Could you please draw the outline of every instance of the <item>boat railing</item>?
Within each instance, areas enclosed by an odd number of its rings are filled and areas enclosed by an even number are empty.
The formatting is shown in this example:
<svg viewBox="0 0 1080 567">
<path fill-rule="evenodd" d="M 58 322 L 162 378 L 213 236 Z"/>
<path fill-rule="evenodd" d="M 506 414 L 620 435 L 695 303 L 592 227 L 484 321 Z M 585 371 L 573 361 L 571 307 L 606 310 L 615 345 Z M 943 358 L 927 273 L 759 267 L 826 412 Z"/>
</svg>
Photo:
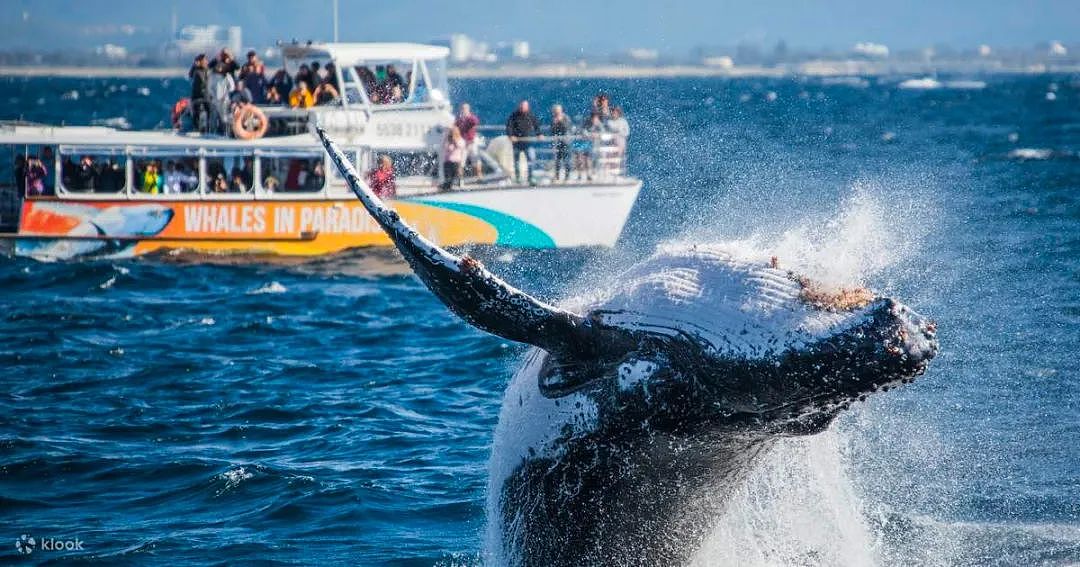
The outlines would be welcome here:
<svg viewBox="0 0 1080 567">
<path fill-rule="evenodd" d="M 515 175 L 514 162 L 534 157 L 531 165 L 534 181 L 542 183 L 559 178 L 567 171 L 576 178 L 597 181 L 611 181 L 627 175 L 626 152 L 626 138 L 612 132 L 578 133 L 554 136 L 550 135 L 511 138 L 505 134 L 505 126 L 478 126 L 479 131 L 484 137 L 480 142 L 490 156 L 511 176 Z M 526 144 L 525 151 L 514 155 L 514 142 Z M 551 131 L 545 125 L 540 131 Z M 524 164 L 518 163 L 519 170 Z"/>
</svg>

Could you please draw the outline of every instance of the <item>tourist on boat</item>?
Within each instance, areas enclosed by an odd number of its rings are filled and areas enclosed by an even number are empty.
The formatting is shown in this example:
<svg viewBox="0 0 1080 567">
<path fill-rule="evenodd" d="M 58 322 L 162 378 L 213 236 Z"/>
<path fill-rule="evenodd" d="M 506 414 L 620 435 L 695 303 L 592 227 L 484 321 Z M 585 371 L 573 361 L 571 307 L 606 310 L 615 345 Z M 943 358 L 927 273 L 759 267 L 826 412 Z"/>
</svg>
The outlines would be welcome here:
<svg viewBox="0 0 1080 567">
<path fill-rule="evenodd" d="M 535 116 L 530 110 L 530 105 L 526 99 L 519 102 L 517 109 L 509 117 L 506 124 L 506 132 L 512 142 L 514 170 L 515 178 L 519 184 L 525 182 L 520 174 L 519 157 L 523 152 L 526 156 L 526 175 L 525 180 L 532 183 L 532 163 L 535 159 L 535 151 L 532 140 L 540 135 L 540 127 L 539 122 Z"/>
<path fill-rule="evenodd" d="M 616 159 L 615 170 L 621 164 L 626 148 L 627 140 L 630 134 L 630 127 L 621 107 L 615 106 L 612 110 L 610 119 L 605 126 L 605 130 L 613 135 L 614 156 Z"/>
<path fill-rule="evenodd" d="M 313 94 L 310 90 L 306 81 L 298 81 L 296 86 L 289 96 L 289 106 L 292 108 L 300 108 L 304 109 L 314 107 L 315 100 Z"/>
<path fill-rule="evenodd" d="M 297 159 L 290 159 L 288 165 L 285 178 L 284 189 L 288 191 L 298 190 L 302 187 L 302 183 L 306 180 L 306 169 L 307 165 L 305 160 Z"/>
<path fill-rule="evenodd" d="M 605 93 L 601 92 L 596 95 L 593 99 L 591 112 L 599 115 L 602 125 L 606 124 L 612 117 L 611 105 L 609 96 Z"/>
<path fill-rule="evenodd" d="M 228 75 L 235 81 L 239 66 L 231 52 L 228 48 L 223 48 L 215 59 L 210 62 L 209 67 L 222 74 Z"/>
<path fill-rule="evenodd" d="M 24 176 L 24 188 L 26 196 L 39 196 L 44 194 L 44 181 L 46 173 L 45 167 L 41 160 L 35 155 L 31 155 L 26 161 Z"/>
<path fill-rule="evenodd" d="M 158 194 L 163 192 L 164 180 L 158 168 L 157 163 L 152 161 L 145 166 L 142 176 L 141 191 L 145 193 L 154 194 Z"/>
<path fill-rule="evenodd" d="M 209 125 L 211 93 L 210 89 L 209 68 L 206 54 L 199 54 L 195 58 L 192 66 L 189 71 L 189 78 L 191 82 L 191 103 L 190 107 L 195 128 L 202 133 L 208 131 Z"/>
<path fill-rule="evenodd" d="M 126 184 L 126 172 L 115 160 L 106 160 L 105 166 L 100 170 L 99 177 L 98 186 L 101 192 L 106 193 L 114 193 L 122 191 Z"/>
<path fill-rule="evenodd" d="M 61 180 L 64 187 L 73 188 L 77 189 L 76 185 L 77 181 L 76 176 L 78 168 L 70 155 L 65 157 L 64 158 L 61 167 Z"/>
<path fill-rule="evenodd" d="M 383 199 L 393 198 L 396 194 L 396 183 L 392 159 L 387 155 L 380 155 L 378 159 L 378 166 L 367 173 L 366 180 L 369 186 L 375 195 Z"/>
<path fill-rule="evenodd" d="M 355 69 L 358 76 L 368 98 L 374 102 L 379 102 L 375 99 L 377 90 L 378 82 L 374 74 L 368 66 L 357 66 Z"/>
<path fill-rule="evenodd" d="M 190 167 L 181 162 L 177 164 L 177 171 L 181 180 L 180 188 L 182 192 L 186 193 L 195 191 L 198 186 L 198 178 L 197 174 L 198 168 L 198 164 L 196 160 Z"/>
<path fill-rule="evenodd" d="M 323 81 L 323 84 L 330 84 L 336 91 L 340 92 L 340 85 L 338 79 L 337 70 L 334 62 L 326 63 L 325 69 L 326 75 Z"/>
<path fill-rule="evenodd" d="M 229 95 L 229 106 L 230 110 L 229 114 L 230 118 L 240 106 L 253 103 L 254 99 L 253 95 L 243 82 L 237 81 L 234 85 L 233 91 Z"/>
<path fill-rule="evenodd" d="M 474 175 L 478 178 L 482 176 L 482 163 L 479 153 L 478 127 L 480 123 L 480 119 L 472 112 L 470 104 L 464 103 L 460 105 L 458 116 L 455 121 L 455 125 L 458 129 L 466 144 L 466 158 L 472 162 Z"/>
<path fill-rule="evenodd" d="M 227 193 L 229 190 L 229 185 L 223 172 L 219 172 L 213 179 L 212 188 L 213 193 Z"/>
<path fill-rule="evenodd" d="M 243 174 L 239 168 L 234 167 L 231 173 L 230 178 L 229 189 L 231 192 L 244 193 L 248 191 L 249 186 L 246 182 Z"/>
<path fill-rule="evenodd" d="M 293 81 L 287 70 L 283 68 L 276 72 L 270 81 L 267 91 L 267 102 L 274 104 L 286 104 L 289 96 L 293 89 Z"/>
<path fill-rule="evenodd" d="M 295 76 L 294 84 L 298 84 L 302 81 L 309 85 L 317 85 L 318 75 L 313 74 L 310 67 L 306 64 L 301 64 Z"/>
<path fill-rule="evenodd" d="M 44 195 L 55 195 L 56 173 L 55 155 L 51 146 L 44 146 L 42 150 L 41 160 L 45 168 L 46 172 L 44 180 Z"/>
<path fill-rule="evenodd" d="M 254 104 L 266 104 L 268 83 L 265 74 L 265 65 L 259 60 L 256 52 L 253 50 L 247 52 L 247 62 L 240 71 L 240 81 L 249 93 Z"/>
<path fill-rule="evenodd" d="M 329 81 L 325 81 L 317 87 L 313 93 L 314 100 L 316 105 L 331 104 L 339 100 L 340 100 L 340 93 Z"/>
<path fill-rule="evenodd" d="M 390 92 L 394 86 L 399 86 L 403 93 L 408 89 L 408 83 L 397 71 L 394 65 L 386 65 L 384 84 L 386 85 L 386 91 Z"/>
<path fill-rule="evenodd" d="M 571 159 L 569 147 L 568 136 L 572 133 L 573 123 L 560 104 L 554 104 L 552 110 L 550 134 L 554 137 L 553 148 L 555 158 L 554 167 L 554 180 L 559 181 L 559 171 L 563 170 L 563 181 L 569 181 L 571 166 Z"/>
<path fill-rule="evenodd" d="M 27 157 L 21 154 L 16 154 L 14 162 L 14 182 L 16 188 L 23 188 L 24 192 L 26 189 L 26 185 Z"/>
<path fill-rule="evenodd" d="M 211 67 L 210 80 L 210 90 L 214 117 L 216 122 L 212 129 L 218 132 L 224 133 L 227 124 L 231 124 L 232 110 L 230 102 L 230 98 L 235 88 L 236 82 L 233 76 L 229 71 L 229 65 L 220 62 Z"/>
<path fill-rule="evenodd" d="M 164 175 L 163 190 L 165 194 L 177 194 L 181 193 L 181 178 L 180 174 L 176 168 L 176 163 L 170 160 L 165 162 L 164 171 Z"/>
<path fill-rule="evenodd" d="M 395 84 L 390 86 L 390 91 L 387 97 L 383 102 L 387 104 L 398 104 L 404 102 L 405 98 L 403 89 L 398 85 Z"/>
<path fill-rule="evenodd" d="M 444 180 L 440 188 L 445 191 L 456 185 L 460 185 L 467 151 L 467 143 L 458 127 L 454 125 L 448 129 L 442 145 Z"/>
<path fill-rule="evenodd" d="M 574 157 L 576 180 L 581 181 L 584 174 L 588 181 L 592 181 L 592 174 L 595 158 L 595 149 L 603 132 L 603 127 L 599 113 L 593 112 L 580 132 L 580 137 L 572 142 L 571 147 Z"/>
<path fill-rule="evenodd" d="M 321 190 L 325 182 L 325 172 L 322 160 L 313 160 L 313 164 L 310 171 L 304 180 L 303 185 L 304 189 L 310 191 L 317 191 Z"/>
<path fill-rule="evenodd" d="M 98 187 L 99 174 L 92 157 L 88 155 L 82 156 L 76 173 L 76 186 L 79 190 L 87 192 L 94 192 Z"/>
</svg>

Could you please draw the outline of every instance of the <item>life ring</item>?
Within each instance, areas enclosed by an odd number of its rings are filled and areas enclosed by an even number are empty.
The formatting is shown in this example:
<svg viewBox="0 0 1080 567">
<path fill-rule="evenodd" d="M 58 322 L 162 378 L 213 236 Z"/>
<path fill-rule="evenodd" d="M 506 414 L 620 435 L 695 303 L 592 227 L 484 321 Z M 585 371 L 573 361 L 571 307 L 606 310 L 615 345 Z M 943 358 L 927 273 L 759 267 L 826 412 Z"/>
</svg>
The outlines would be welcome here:
<svg viewBox="0 0 1080 567">
<path fill-rule="evenodd" d="M 174 129 L 180 129 L 182 125 L 181 120 L 182 115 L 190 107 L 190 99 L 185 97 L 178 100 L 174 105 L 171 116 L 172 122 Z"/>
<path fill-rule="evenodd" d="M 267 132 L 268 126 L 268 121 L 266 116 L 263 111 L 253 104 L 245 104 L 236 109 L 233 119 L 232 128 L 234 136 L 239 139 L 246 140 L 261 138 Z"/>
</svg>

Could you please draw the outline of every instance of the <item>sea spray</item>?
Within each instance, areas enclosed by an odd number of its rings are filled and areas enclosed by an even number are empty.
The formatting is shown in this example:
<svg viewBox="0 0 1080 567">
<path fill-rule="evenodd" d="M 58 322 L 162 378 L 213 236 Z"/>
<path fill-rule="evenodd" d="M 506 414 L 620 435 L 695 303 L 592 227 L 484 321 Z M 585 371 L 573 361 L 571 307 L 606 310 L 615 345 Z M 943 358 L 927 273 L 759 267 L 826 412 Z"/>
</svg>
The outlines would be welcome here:
<svg viewBox="0 0 1080 567">
<path fill-rule="evenodd" d="M 842 449 L 845 438 L 832 430 L 817 436 L 785 439 L 778 442 L 733 496 L 724 514 L 690 564 L 697 566 L 774 566 L 807 565 L 865 566 L 875 563 L 875 537 L 863 519 L 861 502 L 847 474 Z"/>
</svg>

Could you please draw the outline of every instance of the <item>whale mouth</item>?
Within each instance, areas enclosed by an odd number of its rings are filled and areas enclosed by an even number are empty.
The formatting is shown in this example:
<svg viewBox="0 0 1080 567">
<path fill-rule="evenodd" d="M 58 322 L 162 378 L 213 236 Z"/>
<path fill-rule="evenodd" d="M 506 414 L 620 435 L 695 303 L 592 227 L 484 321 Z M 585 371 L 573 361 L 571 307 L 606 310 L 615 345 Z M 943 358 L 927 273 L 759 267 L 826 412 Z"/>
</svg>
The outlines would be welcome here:
<svg viewBox="0 0 1080 567">
<path fill-rule="evenodd" d="M 878 392 L 885 392 L 901 385 L 913 382 L 915 378 L 925 373 L 939 349 L 936 324 L 905 305 L 891 298 L 879 298 L 865 308 L 868 316 L 866 322 L 797 356 L 785 361 L 795 382 L 790 386 L 794 396 L 786 402 L 766 408 L 755 421 L 769 423 L 769 428 L 783 434 L 798 435 L 812 434 L 824 430 L 840 412 Z M 812 368 L 812 372 L 801 369 Z"/>
</svg>

